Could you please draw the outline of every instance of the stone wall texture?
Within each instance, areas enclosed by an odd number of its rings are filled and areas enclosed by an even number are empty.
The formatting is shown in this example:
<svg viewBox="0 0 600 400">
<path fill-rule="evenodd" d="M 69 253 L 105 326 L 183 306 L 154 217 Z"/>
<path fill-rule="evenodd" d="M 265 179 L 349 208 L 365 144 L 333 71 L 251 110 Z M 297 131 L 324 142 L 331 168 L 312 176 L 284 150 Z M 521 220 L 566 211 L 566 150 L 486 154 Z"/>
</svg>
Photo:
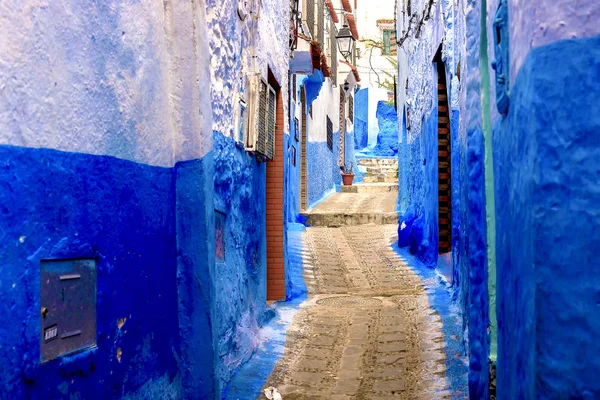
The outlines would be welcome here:
<svg viewBox="0 0 600 400">
<path fill-rule="evenodd" d="M 453 286 L 457 303 L 463 311 L 463 326 L 467 334 L 465 342 L 469 358 L 469 388 L 472 398 L 486 398 L 488 389 L 488 358 L 497 359 L 497 399 L 529 398 L 598 398 L 597 382 L 587 374 L 597 369 L 599 347 L 592 337 L 597 328 L 597 272 L 587 267 L 594 264 L 592 251 L 597 248 L 598 210 L 596 204 L 597 190 L 590 186 L 598 172 L 599 143 L 591 133 L 598 130 L 599 123 L 589 105 L 598 94 L 598 26 L 590 21 L 597 19 L 599 10 L 591 1 L 535 3 L 507 0 L 508 9 L 509 105 L 508 116 L 501 116 L 496 107 L 496 79 L 492 63 L 496 59 L 493 22 L 500 0 L 478 1 L 460 0 L 456 5 L 444 1 L 434 4 L 430 18 L 420 29 L 418 41 L 411 34 L 399 49 L 399 87 L 408 80 L 408 90 L 397 97 L 405 110 L 400 123 L 401 156 L 400 171 L 401 209 L 406 210 L 400 220 L 400 245 L 406 245 L 428 265 L 435 266 L 437 255 L 427 249 L 437 244 L 435 222 L 437 179 L 428 165 L 437 161 L 432 147 L 435 142 L 436 96 L 433 61 L 440 42 L 449 92 L 452 169 Z M 407 27 L 403 12 L 398 13 L 398 31 Z M 410 7 L 420 13 L 428 3 L 422 0 Z"/>
<path fill-rule="evenodd" d="M 2 155 L 0 245 L 4 276 L 0 283 L 0 313 L 7 318 L 0 330 L 0 359 L 2 398 L 178 398 L 193 395 L 208 398 L 213 396 L 212 333 L 210 325 L 213 240 L 212 232 L 212 117 L 209 94 L 200 87 L 210 83 L 209 65 L 203 59 L 208 50 L 204 1 L 176 3 L 124 2 L 46 2 L 33 0 L 0 4 L 0 49 L 3 61 L 0 65 L 0 151 Z M 96 347 L 43 363 L 39 362 L 41 328 L 40 261 L 59 258 L 95 258 L 97 263 Z"/>
</svg>

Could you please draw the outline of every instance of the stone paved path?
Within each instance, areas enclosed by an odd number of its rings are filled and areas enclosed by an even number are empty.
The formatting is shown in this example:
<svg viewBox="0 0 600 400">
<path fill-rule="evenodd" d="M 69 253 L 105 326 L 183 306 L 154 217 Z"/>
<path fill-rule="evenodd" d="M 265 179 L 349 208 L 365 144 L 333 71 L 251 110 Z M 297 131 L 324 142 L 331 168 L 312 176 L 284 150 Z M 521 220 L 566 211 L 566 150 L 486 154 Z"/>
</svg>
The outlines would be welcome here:
<svg viewBox="0 0 600 400">
<path fill-rule="evenodd" d="M 377 225 L 373 224 L 359 225 L 351 224 L 337 227 L 309 227 L 303 234 L 303 255 L 305 275 L 309 296 L 296 316 L 287 334 L 285 352 L 263 387 L 275 386 L 285 399 L 451 399 L 445 374 L 445 355 L 441 319 L 429 306 L 423 283 L 389 246 L 396 240 L 397 224 Z M 375 212 L 387 211 L 380 206 Z M 347 201 L 338 201 L 341 206 Z M 341 197 L 352 193 L 341 193 Z"/>
</svg>

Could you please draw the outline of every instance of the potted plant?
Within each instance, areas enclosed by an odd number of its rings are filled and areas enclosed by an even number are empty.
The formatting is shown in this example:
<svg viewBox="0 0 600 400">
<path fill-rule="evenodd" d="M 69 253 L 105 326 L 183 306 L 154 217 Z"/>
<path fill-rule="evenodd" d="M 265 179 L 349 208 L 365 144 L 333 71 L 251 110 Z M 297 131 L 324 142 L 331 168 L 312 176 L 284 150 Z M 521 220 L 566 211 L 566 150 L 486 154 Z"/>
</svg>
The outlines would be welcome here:
<svg viewBox="0 0 600 400">
<path fill-rule="evenodd" d="M 342 167 L 342 172 L 341 172 L 343 183 L 343 185 L 348 186 L 352 186 L 353 181 L 355 174 L 354 176 L 353 169 L 353 164 L 351 161 L 349 170 L 346 166 Z"/>
</svg>

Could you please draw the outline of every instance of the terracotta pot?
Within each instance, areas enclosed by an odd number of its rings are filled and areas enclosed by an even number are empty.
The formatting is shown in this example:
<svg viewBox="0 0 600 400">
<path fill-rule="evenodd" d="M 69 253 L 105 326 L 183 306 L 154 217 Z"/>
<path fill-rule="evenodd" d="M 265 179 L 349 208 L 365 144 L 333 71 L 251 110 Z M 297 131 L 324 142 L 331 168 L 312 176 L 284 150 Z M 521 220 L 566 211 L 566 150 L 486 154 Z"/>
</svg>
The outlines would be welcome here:
<svg viewBox="0 0 600 400">
<path fill-rule="evenodd" d="M 341 176 L 342 174 L 343 185 L 348 186 L 352 186 L 353 180 L 355 175 L 353 174 L 343 174 L 342 172 Z"/>
</svg>

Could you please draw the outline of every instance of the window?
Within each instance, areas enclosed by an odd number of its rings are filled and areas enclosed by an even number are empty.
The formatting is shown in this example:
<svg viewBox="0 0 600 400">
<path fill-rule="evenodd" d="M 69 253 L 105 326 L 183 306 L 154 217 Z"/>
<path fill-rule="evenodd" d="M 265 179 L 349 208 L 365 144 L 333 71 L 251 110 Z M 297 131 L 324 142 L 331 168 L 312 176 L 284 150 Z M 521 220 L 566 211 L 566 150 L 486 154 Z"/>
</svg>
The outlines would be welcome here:
<svg viewBox="0 0 600 400">
<path fill-rule="evenodd" d="M 297 142 L 300 140 L 299 137 L 299 122 L 298 118 L 294 118 L 294 137 Z"/>
<path fill-rule="evenodd" d="M 267 132 L 268 126 L 267 122 L 268 110 L 268 84 L 263 80 L 261 80 L 259 88 L 259 99 L 258 103 L 259 109 L 258 118 L 259 122 L 258 127 L 258 138 L 256 147 L 256 151 L 261 154 L 266 155 L 266 147 L 268 134 Z"/>
<path fill-rule="evenodd" d="M 275 146 L 276 98 L 276 91 L 263 79 L 259 80 L 257 97 L 255 100 L 257 104 L 257 111 L 256 120 L 257 118 L 256 132 L 252 131 L 252 126 L 249 127 L 248 143 L 247 150 L 254 151 L 259 154 L 265 156 L 268 160 L 272 160 L 274 156 Z"/>
<path fill-rule="evenodd" d="M 327 145 L 329 149 L 333 152 L 333 125 L 331 120 L 327 115 L 326 119 L 327 133 Z"/>
<path fill-rule="evenodd" d="M 383 44 L 382 55 L 397 55 L 396 42 L 396 31 L 391 29 L 384 29 L 382 33 Z"/>
<path fill-rule="evenodd" d="M 295 103 L 297 100 L 297 77 L 295 73 L 293 76 L 293 82 L 292 86 L 293 94 L 293 99 Z"/>
<path fill-rule="evenodd" d="M 295 146 L 291 146 L 290 149 L 290 155 L 292 166 L 296 167 L 296 148 Z"/>
</svg>

